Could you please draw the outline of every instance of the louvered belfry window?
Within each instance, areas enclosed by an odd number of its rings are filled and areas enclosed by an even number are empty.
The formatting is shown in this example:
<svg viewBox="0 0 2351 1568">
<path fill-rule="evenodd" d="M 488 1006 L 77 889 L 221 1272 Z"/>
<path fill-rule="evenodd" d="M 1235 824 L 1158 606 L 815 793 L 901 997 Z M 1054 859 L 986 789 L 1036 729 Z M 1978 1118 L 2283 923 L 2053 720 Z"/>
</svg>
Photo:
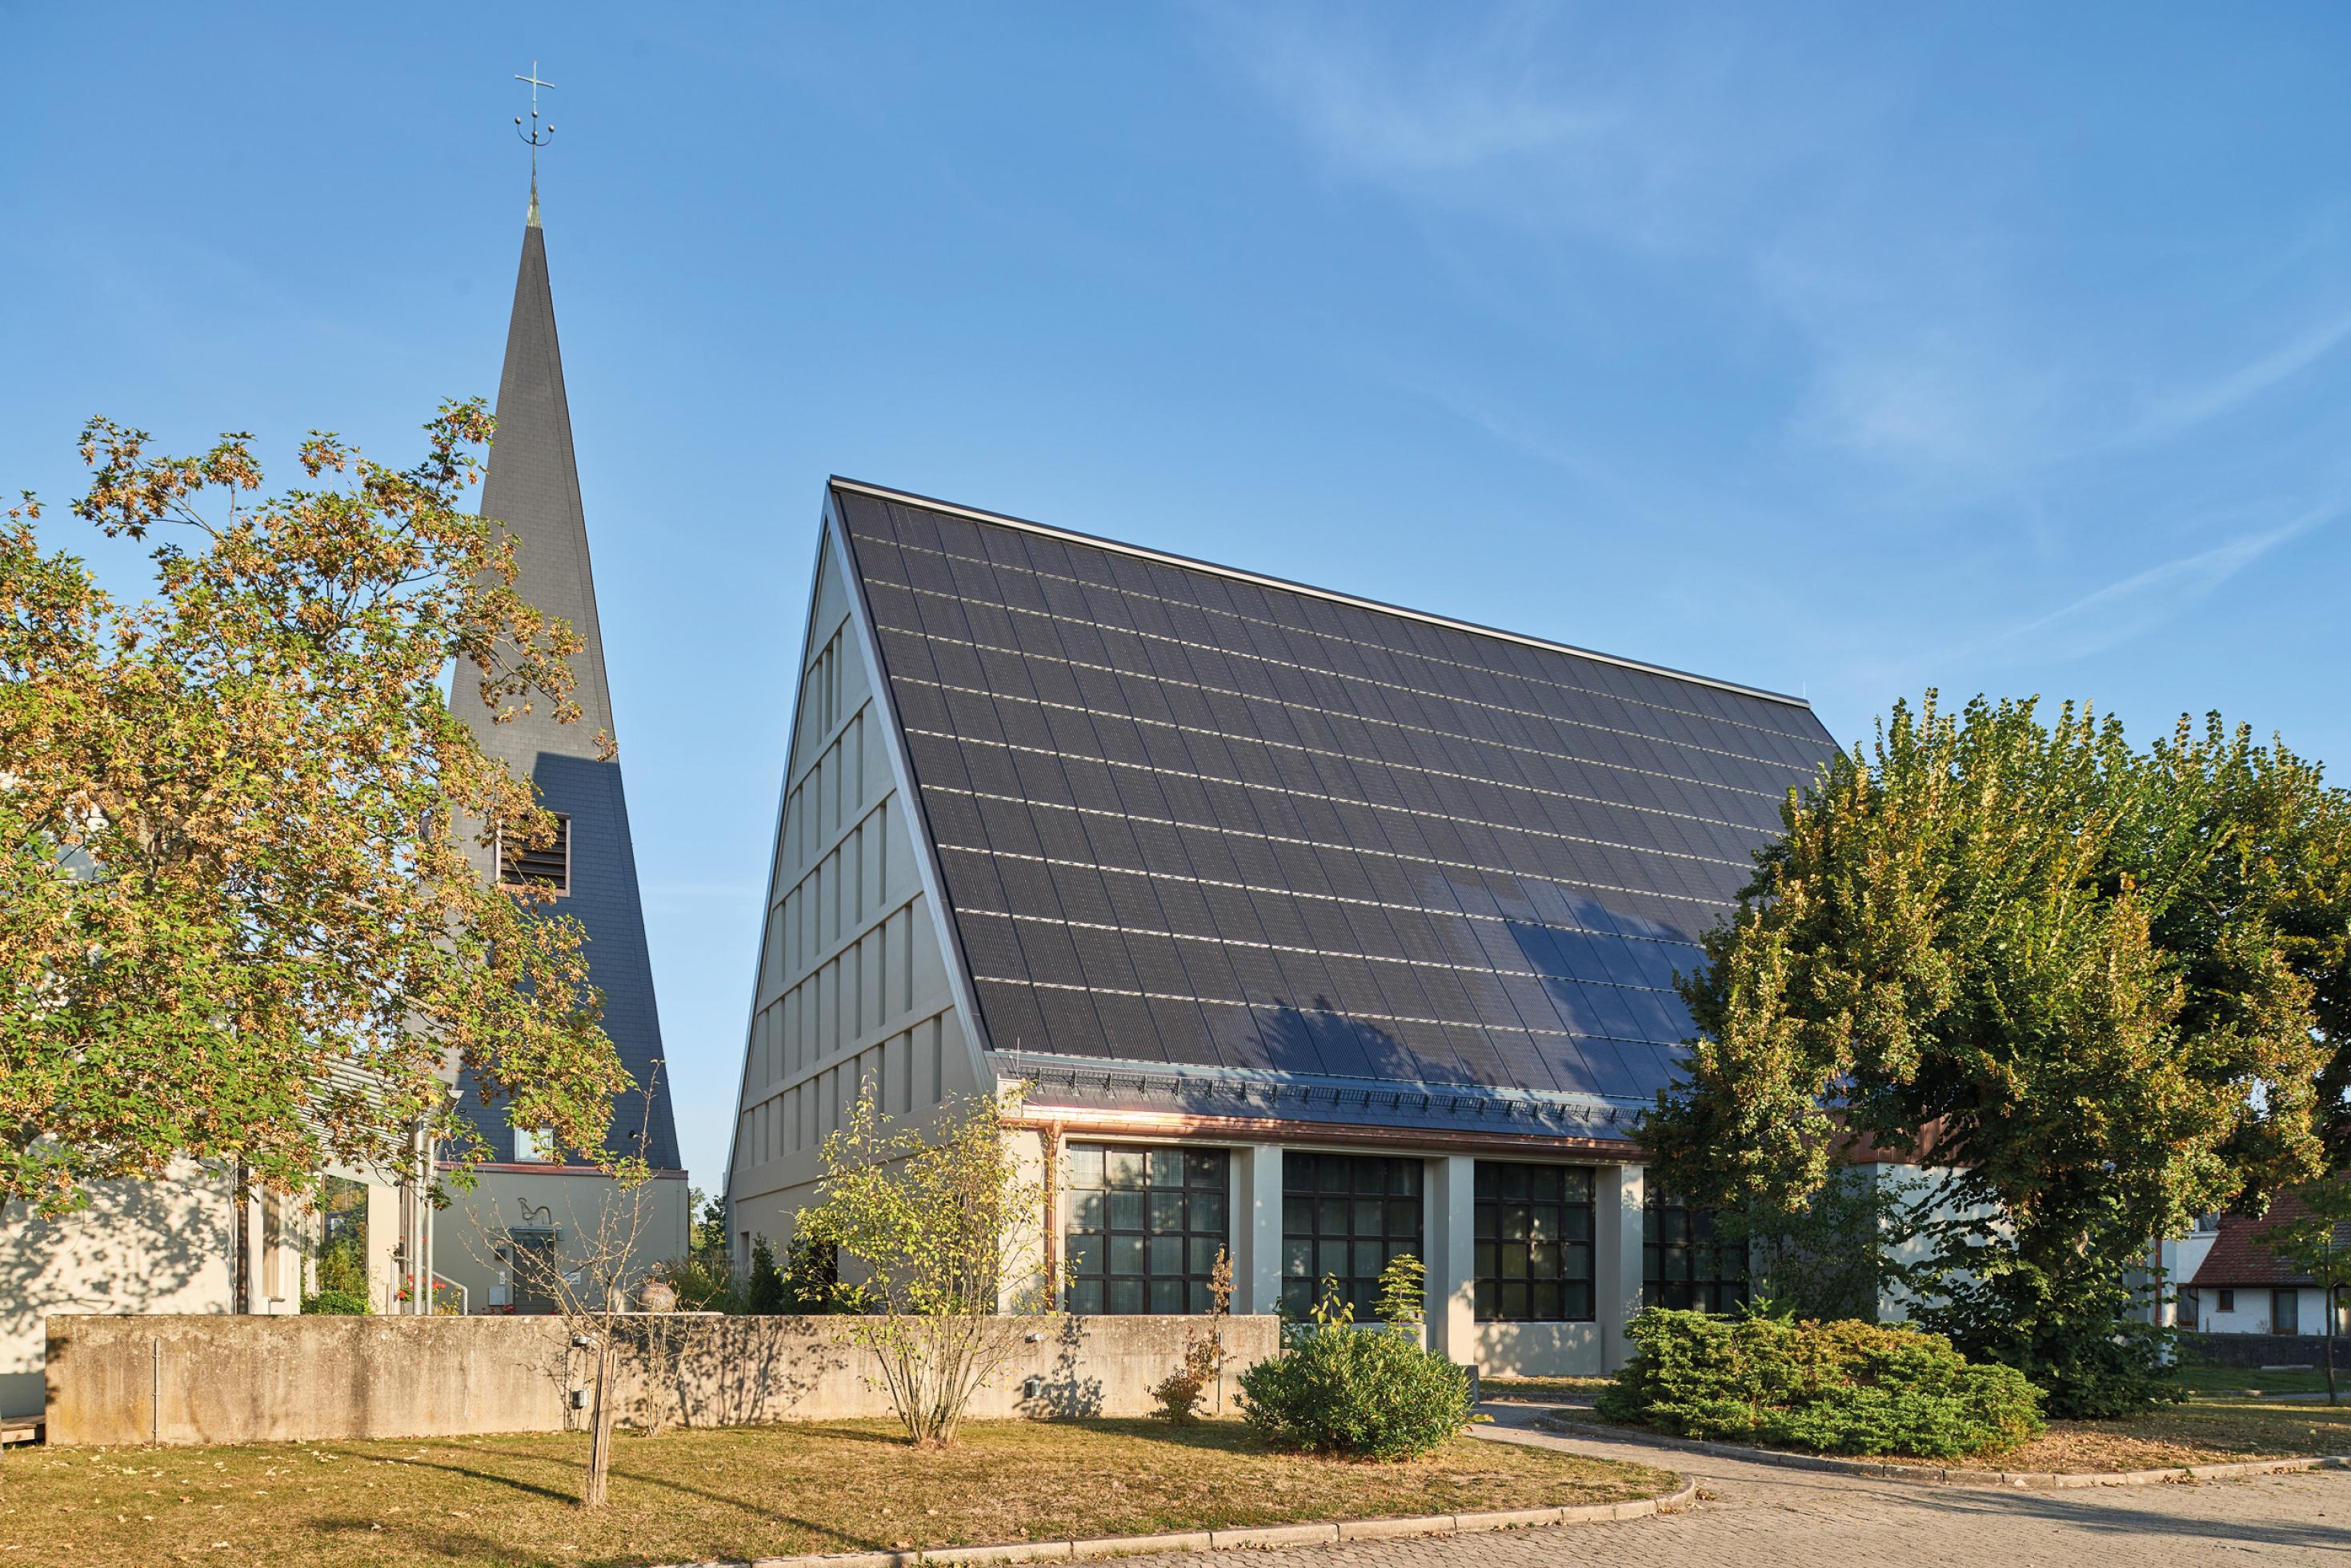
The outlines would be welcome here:
<svg viewBox="0 0 2351 1568">
<path fill-rule="evenodd" d="M 559 895 L 568 894 L 570 867 L 568 815 L 555 814 L 555 836 L 546 845 L 533 845 L 520 835 L 501 830 L 499 847 L 500 882 L 508 886 L 538 885 L 547 887 Z"/>
</svg>

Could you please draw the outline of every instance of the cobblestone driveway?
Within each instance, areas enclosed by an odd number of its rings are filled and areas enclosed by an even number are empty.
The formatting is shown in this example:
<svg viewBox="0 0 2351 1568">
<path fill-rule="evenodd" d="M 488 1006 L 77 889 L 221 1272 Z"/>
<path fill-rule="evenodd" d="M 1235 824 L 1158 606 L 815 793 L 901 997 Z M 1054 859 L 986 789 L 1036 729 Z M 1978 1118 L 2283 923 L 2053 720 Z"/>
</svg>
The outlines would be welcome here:
<svg viewBox="0 0 2351 1568">
<path fill-rule="evenodd" d="M 2142 1568 L 2216 1561 L 2351 1563 L 2351 1472 L 2318 1472 L 2202 1483 L 2040 1491 L 2011 1491 L 1901 1483 L 1759 1465 L 1709 1456 L 1513 1430 L 1506 1437 L 1487 1428 L 1493 1440 L 1531 1441 L 1583 1454 L 1640 1460 L 1694 1478 L 1709 1498 L 1686 1512 L 1643 1521 L 1248 1553 L 1249 1568 L 1515 1568 L 1580 1563 L 1701 1568 L 1896 1564 L 1901 1568 L 2005 1568 L 2011 1564 L 2124 1563 Z M 1233 1568 L 1235 1553 L 1151 1558 L 1156 1564 Z M 1520 1429 L 1537 1413 L 1521 1407 L 1488 1407 L 1499 1424 Z"/>
</svg>

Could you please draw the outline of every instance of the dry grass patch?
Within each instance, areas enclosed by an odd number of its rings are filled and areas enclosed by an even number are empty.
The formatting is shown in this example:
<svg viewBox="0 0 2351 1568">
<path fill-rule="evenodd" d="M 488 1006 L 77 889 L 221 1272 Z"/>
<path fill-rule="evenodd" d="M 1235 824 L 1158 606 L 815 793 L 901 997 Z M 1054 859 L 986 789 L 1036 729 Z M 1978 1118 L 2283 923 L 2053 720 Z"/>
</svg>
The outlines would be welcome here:
<svg viewBox="0 0 2351 1568">
<path fill-rule="evenodd" d="M 1462 1438 L 1421 1462 L 1363 1465 L 1270 1452 L 1234 1421 L 1176 1428 L 1148 1421 L 972 1422 L 956 1450 L 914 1452 L 883 1422 L 806 1424 L 621 1437 L 612 1462 L 610 1507 L 591 1515 L 573 1505 L 587 1452 L 584 1434 L 182 1449 L 17 1450 L 0 1462 L 0 1568 L 115 1568 L 170 1563 L 266 1563 L 285 1568 L 624 1564 L 1132 1533 L 1622 1501 L 1671 1490 L 1667 1471 Z"/>
<path fill-rule="evenodd" d="M 1925 1468 L 1950 1466 L 2031 1472 L 2084 1472 L 2117 1471 L 2351 1453 L 2351 1403 L 2338 1407 L 2200 1396 L 2146 1416 L 2117 1421 L 2052 1421 L 2044 1435 L 2014 1448 L 1954 1459 L 1896 1456 L 1844 1456 Z M 1600 1422 L 1629 1432 L 1649 1429 L 1633 1424 Z"/>
<path fill-rule="evenodd" d="M 2351 1452 L 2351 1407 L 2200 1397 L 2182 1405 L 2126 1420 L 2105 1422 L 2052 1422 L 2046 1435 L 2015 1449 L 1972 1462 L 2009 1469 L 2036 1471 L 2116 1470 L 2235 1462 L 2264 1459 L 2324 1456 Z"/>
</svg>

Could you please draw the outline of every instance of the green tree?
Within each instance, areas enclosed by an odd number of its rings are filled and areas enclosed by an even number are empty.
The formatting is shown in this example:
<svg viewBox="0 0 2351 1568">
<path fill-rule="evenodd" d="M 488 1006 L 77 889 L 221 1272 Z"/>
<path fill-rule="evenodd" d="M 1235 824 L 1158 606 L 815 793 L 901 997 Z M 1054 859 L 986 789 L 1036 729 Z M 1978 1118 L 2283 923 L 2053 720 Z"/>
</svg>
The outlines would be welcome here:
<svg viewBox="0 0 2351 1568">
<path fill-rule="evenodd" d="M 1026 1169 L 999 1102 L 990 1096 L 951 1102 L 926 1126 L 886 1131 L 871 1094 L 860 1097 L 845 1127 L 826 1137 L 819 1206 L 801 1214 L 798 1237 L 863 1264 L 865 1278 L 835 1287 L 856 1314 L 847 1320 L 850 1337 L 873 1353 L 881 1386 L 914 1444 L 952 1446 L 971 1396 L 999 1375 L 1020 1347 L 1027 1326 L 1019 1315 L 1042 1311 L 1046 1293 L 1031 1265 L 1040 1252 L 1043 1185 Z"/>
<path fill-rule="evenodd" d="M 1416 1257 L 1405 1252 L 1390 1259 L 1379 1277 L 1374 1315 L 1384 1324 L 1404 1326 L 1417 1326 L 1425 1321 L 1426 1284 L 1426 1267 Z"/>
<path fill-rule="evenodd" d="M 1646 1117 L 1643 1137 L 1696 1198 L 1727 1209 L 1803 1204 L 1821 1189 L 1847 1135 L 1914 1153 L 1938 1174 L 1921 1315 L 1972 1355 L 2003 1359 L 2051 1388 L 2055 1414 L 2112 1414 L 2160 1396 L 2160 1348 L 2150 1333 L 2116 1329 L 2148 1237 L 2182 1234 L 2196 1215 L 2322 1168 L 2321 1085 L 2341 1044 L 2319 1000 L 2342 989 L 2343 948 L 2322 929 L 2338 911 L 2351 811 L 2310 763 L 2210 721 L 2140 753 L 2114 722 L 2069 706 L 2044 726 L 2033 702 L 1973 702 L 1955 719 L 1929 695 L 1918 711 L 1897 703 L 1871 748 L 1840 754 L 1782 805 L 1783 837 L 1762 853 L 1736 915 L 1707 937 L 1708 965 L 1682 986 L 1700 1028 L 1685 1080 Z"/>
<path fill-rule="evenodd" d="M 626 1076 L 601 1027 L 576 925 L 489 884 L 480 872 L 492 831 L 551 842 L 553 820 L 450 712 L 441 684 L 452 663 L 507 711 L 543 702 L 569 716 L 573 635 L 518 598 L 512 547 L 491 523 L 460 510 L 492 423 L 478 401 L 444 407 L 415 467 L 393 471 L 315 431 L 298 452 L 308 486 L 257 501 L 264 476 L 243 434 L 188 459 L 149 455 L 145 433 L 94 420 L 80 448 L 95 477 L 73 512 L 109 536 L 157 536 L 155 600 L 117 602 L 76 556 L 41 550 L 29 494 L 0 531 L 0 1197 L 61 1212 L 91 1179 L 160 1177 L 179 1158 L 228 1164 L 277 1190 L 308 1190 L 329 1161 L 412 1170 L 419 1133 L 462 1163 L 485 1151 L 444 1087 L 447 1066 L 461 1065 L 522 1125 L 551 1127 L 569 1147 L 595 1148 Z"/>
<path fill-rule="evenodd" d="M 2334 1346 L 2337 1297 L 2351 1286 L 2351 1178 L 2341 1175 L 2293 1189 L 2272 1203 L 2255 1240 L 2273 1254 L 2310 1278 L 2323 1292 L 2324 1355 L 2329 1405 L 2338 1402 Z"/>
<path fill-rule="evenodd" d="M 778 1266 L 772 1246 L 765 1235 L 754 1239 L 743 1295 L 746 1312 L 756 1314 L 774 1314 L 785 1312 L 791 1304 L 785 1277 Z"/>
</svg>

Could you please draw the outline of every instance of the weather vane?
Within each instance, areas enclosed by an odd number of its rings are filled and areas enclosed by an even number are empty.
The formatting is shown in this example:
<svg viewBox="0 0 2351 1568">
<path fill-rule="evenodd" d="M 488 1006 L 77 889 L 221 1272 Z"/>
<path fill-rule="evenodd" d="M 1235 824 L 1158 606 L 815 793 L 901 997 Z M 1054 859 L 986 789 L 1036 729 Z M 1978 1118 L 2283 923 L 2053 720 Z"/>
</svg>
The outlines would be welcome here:
<svg viewBox="0 0 2351 1568">
<path fill-rule="evenodd" d="M 550 141 L 555 130 L 550 122 L 541 126 L 538 100 L 538 90 L 543 88 L 552 89 L 555 85 L 537 78 L 537 63 L 535 59 L 528 76 L 517 75 L 512 79 L 528 84 L 532 90 L 529 125 L 527 129 L 521 117 L 516 117 L 515 123 L 518 136 L 531 147 L 531 193 L 530 214 L 533 223 L 538 219 L 538 201 L 536 184 L 537 151 Z"/>
</svg>

